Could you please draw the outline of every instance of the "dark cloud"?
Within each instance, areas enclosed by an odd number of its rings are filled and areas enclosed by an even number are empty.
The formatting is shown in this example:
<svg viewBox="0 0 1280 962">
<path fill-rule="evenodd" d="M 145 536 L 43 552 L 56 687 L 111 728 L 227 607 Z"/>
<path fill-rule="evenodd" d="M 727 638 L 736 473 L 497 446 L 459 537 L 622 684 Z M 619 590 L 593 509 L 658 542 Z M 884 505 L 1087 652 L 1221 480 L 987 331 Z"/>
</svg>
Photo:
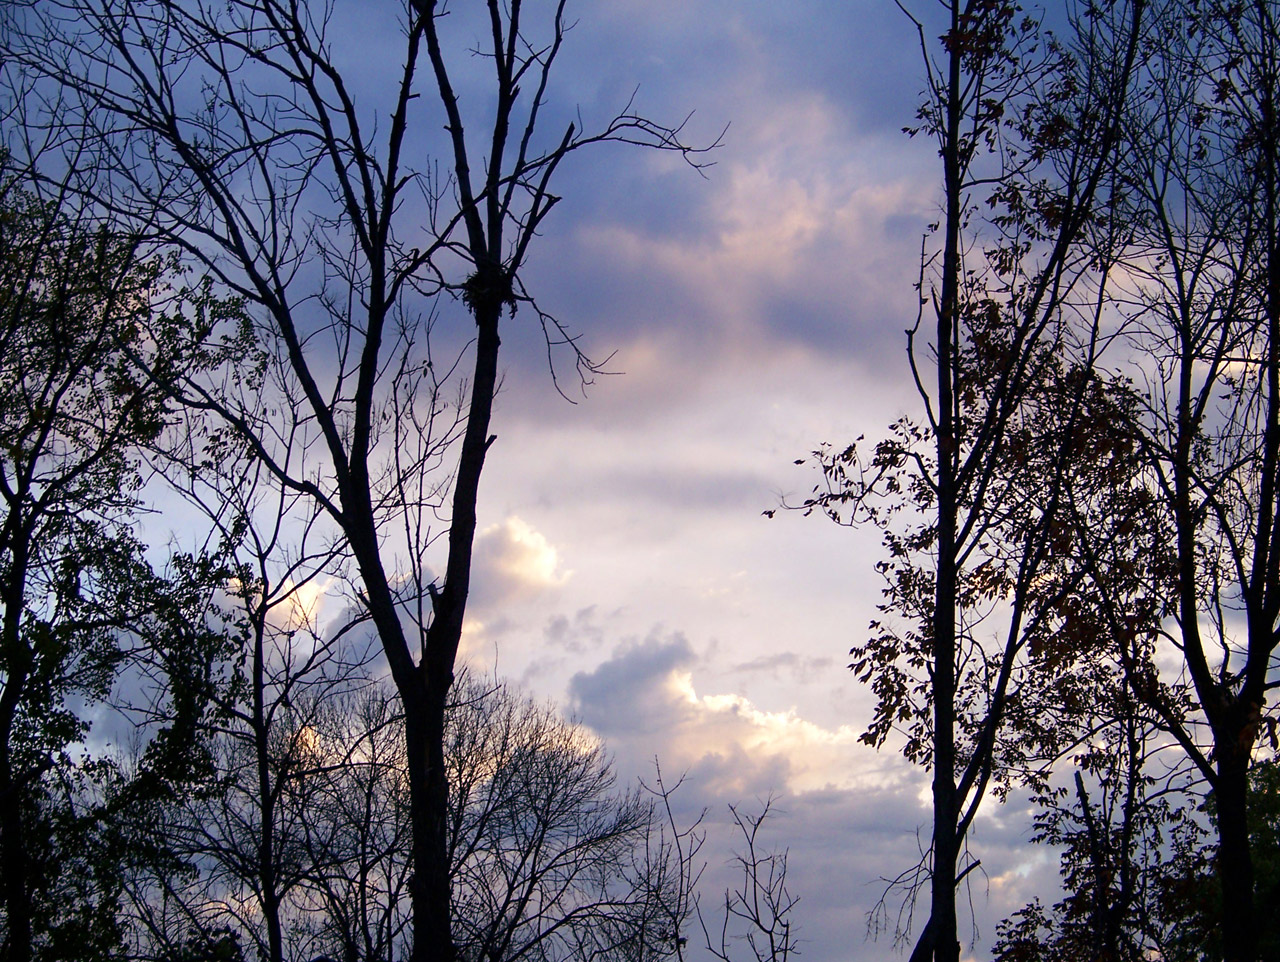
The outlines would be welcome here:
<svg viewBox="0 0 1280 962">
<path fill-rule="evenodd" d="M 590 672 L 579 672 L 572 677 L 569 687 L 570 703 L 577 718 L 603 736 L 624 736 L 630 740 L 673 725 L 672 705 L 663 684 L 673 671 L 691 665 L 696 659 L 686 637 L 678 631 L 662 637 L 658 628 L 642 641 L 626 645 L 617 650 L 612 658 Z"/>
<path fill-rule="evenodd" d="M 592 605 L 578 610 L 573 615 L 559 614 L 553 615 L 548 621 L 543 633 L 544 640 L 550 648 L 578 655 L 598 648 L 604 643 L 604 631 L 597 618 L 596 606 Z"/>
<path fill-rule="evenodd" d="M 682 376 L 699 379 L 727 358 L 797 346 L 825 355 L 897 354 L 911 311 L 920 231 L 933 212 L 933 153 L 928 144 L 911 142 L 898 129 L 914 115 L 919 84 L 902 80 L 919 74 L 917 45 L 910 22 L 890 4 L 835 6 L 814 0 L 793 4 L 712 0 L 695 4 L 614 3 L 583 6 L 548 95 L 548 130 L 580 118 L 587 129 L 605 122 L 635 96 L 635 110 L 671 124 L 696 111 L 684 133 L 690 143 L 710 143 L 727 123 L 733 124 L 704 179 L 672 157 L 610 144 L 572 156 L 559 171 L 562 200 L 532 251 L 526 278 L 543 307 L 562 319 L 597 360 L 621 349 L 618 368 L 632 370 L 635 340 L 670 334 L 671 360 L 698 358 Z M 506 338 L 506 363 L 537 377 L 547 401 L 554 395 L 545 374 L 545 346 L 533 311 L 516 316 Z M 782 254 L 769 251 L 767 238 L 785 236 L 792 214 L 813 220 Z M 884 184 L 913 184 L 919 183 L 884 195 Z M 671 395 L 655 383 L 652 398 Z M 749 317 L 739 302 L 750 296 Z"/>
</svg>

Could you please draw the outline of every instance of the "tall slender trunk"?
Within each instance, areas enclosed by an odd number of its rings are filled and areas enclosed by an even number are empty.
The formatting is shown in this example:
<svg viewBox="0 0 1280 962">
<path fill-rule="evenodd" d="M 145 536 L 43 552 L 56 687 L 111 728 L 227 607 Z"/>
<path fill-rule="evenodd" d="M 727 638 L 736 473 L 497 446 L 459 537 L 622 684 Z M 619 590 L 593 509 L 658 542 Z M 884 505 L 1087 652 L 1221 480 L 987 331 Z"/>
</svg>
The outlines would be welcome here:
<svg viewBox="0 0 1280 962">
<path fill-rule="evenodd" d="M 32 915 L 28 879 L 28 861 L 24 838 L 21 798 L 21 778 L 14 772 L 10 746 L 13 715 L 13 707 L 7 698 L 0 700 L 0 808 L 0 873 L 3 877 L 2 887 L 5 912 L 6 936 L 0 948 L 4 962 L 24 962 L 32 957 Z M 5 690 L 7 695 L 14 681 L 11 676 Z"/>
<path fill-rule="evenodd" d="M 956 782 L 955 711 L 957 512 L 956 472 L 958 443 L 954 413 L 955 335 L 959 295 L 962 164 L 959 143 L 962 114 L 960 44 L 950 45 L 945 135 L 942 149 L 945 172 L 945 232 L 941 299 L 937 313 L 938 428 L 936 437 L 938 504 L 938 559 L 932 645 L 932 685 L 934 722 L 933 835 L 931 909 L 933 955 L 936 962 L 958 962 L 959 952 L 955 897 L 958 851 L 957 827 L 959 818 Z M 958 1 L 951 6 L 951 35 L 958 36 L 961 25 Z"/>
<path fill-rule="evenodd" d="M 419 688 L 416 695 L 404 699 L 406 745 L 408 761 L 414 873 L 411 891 L 413 926 L 412 962 L 453 962 L 457 953 L 452 937 L 451 899 L 448 858 L 447 821 L 441 819 L 441 808 L 447 808 L 448 786 L 443 767 L 436 762 L 442 758 L 443 725 L 435 723 L 432 700 L 424 688 Z"/>
<path fill-rule="evenodd" d="M 31 667 L 32 654 L 21 634 L 21 620 L 25 590 L 27 555 L 25 539 L 19 535 L 14 537 L 10 546 L 10 570 L 3 588 L 4 613 L 1 638 L 6 676 L 0 699 L 0 886 L 5 912 L 6 936 L 0 947 L 2 962 L 27 962 L 32 956 L 32 909 L 29 880 L 29 857 L 26 845 L 22 800 L 24 773 L 16 770 L 13 754 L 14 725 Z"/>
<path fill-rule="evenodd" d="M 1274 648 L 1277 613 L 1280 608 L 1280 578 L 1277 504 L 1280 464 L 1280 245 L 1277 203 L 1277 133 L 1274 23 L 1267 2 L 1254 0 L 1262 49 L 1259 53 L 1259 168 L 1262 178 L 1262 217 L 1266 283 L 1264 296 L 1265 336 L 1263 389 L 1265 400 L 1256 524 L 1249 580 L 1242 588 L 1246 599 L 1248 642 L 1243 687 L 1231 700 L 1222 722 L 1212 719 L 1218 778 L 1215 788 L 1218 810 L 1219 847 L 1217 868 L 1223 895 L 1223 946 L 1226 962 L 1255 962 L 1258 955 L 1258 907 L 1255 903 L 1254 875 L 1247 809 L 1249 771 L 1259 722 L 1264 705 L 1268 670 Z"/>
<path fill-rule="evenodd" d="M 259 611 L 255 626 L 255 642 L 253 658 L 253 730 L 257 769 L 260 823 L 257 855 L 258 882 L 261 895 L 261 906 L 267 931 L 268 945 L 268 962 L 284 962 L 283 935 L 280 917 L 281 898 L 276 868 L 276 847 L 275 826 L 277 793 L 272 783 L 269 734 L 265 708 L 265 666 L 263 613 Z"/>
</svg>

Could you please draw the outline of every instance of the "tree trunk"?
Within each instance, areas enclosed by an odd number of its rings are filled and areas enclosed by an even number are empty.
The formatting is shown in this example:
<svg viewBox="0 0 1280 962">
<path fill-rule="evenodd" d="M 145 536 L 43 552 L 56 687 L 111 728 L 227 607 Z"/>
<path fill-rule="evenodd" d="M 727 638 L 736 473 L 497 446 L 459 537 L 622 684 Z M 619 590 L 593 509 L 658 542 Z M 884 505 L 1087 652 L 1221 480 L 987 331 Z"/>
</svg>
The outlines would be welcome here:
<svg viewBox="0 0 1280 962">
<path fill-rule="evenodd" d="M 451 901 L 447 830 L 448 785 L 443 763 L 443 711 L 435 712 L 435 701 L 426 690 L 419 689 L 415 703 L 405 702 L 405 730 L 408 759 L 414 874 L 411 892 L 414 931 L 411 962 L 454 962 L 456 951 L 452 936 Z"/>
<path fill-rule="evenodd" d="M 32 958 L 32 909 L 28 878 L 29 870 L 22 810 L 23 773 L 15 771 L 13 753 L 13 729 L 19 705 L 31 666 L 32 655 L 21 635 L 20 624 L 25 592 L 26 546 L 19 535 L 11 546 L 11 565 L 4 598 L 3 653 L 7 677 L 0 698 L 0 883 L 6 918 L 6 936 L 0 951 L 4 962 L 26 962 Z"/>
<path fill-rule="evenodd" d="M 954 338 L 959 296 L 961 205 L 961 164 L 959 142 L 962 113 L 960 44 L 952 44 L 949 56 L 946 125 L 943 144 L 946 217 L 941 300 L 937 313 L 938 390 L 937 470 L 938 504 L 938 562 L 932 645 L 934 737 L 933 814 L 931 916 L 933 958 L 938 962 L 958 962 L 959 948 L 955 903 L 958 816 L 954 725 L 956 625 L 956 446 L 954 410 L 955 345 Z M 960 25 L 959 0 L 951 6 L 951 35 L 958 36 Z"/>
<path fill-rule="evenodd" d="M 6 936 L 3 945 L 3 962 L 25 962 L 32 957 L 32 915 L 28 879 L 28 860 L 25 846 L 21 801 L 21 778 L 14 772 L 11 751 L 12 724 L 18 698 L 9 693 L 22 685 L 11 673 L 0 701 L 0 870 L 6 919 Z"/>
<path fill-rule="evenodd" d="M 1251 856 L 1246 804 L 1248 780 L 1249 751 L 1240 751 L 1238 736 L 1235 745 L 1222 747 L 1218 754 L 1218 781 L 1214 788 L 1217 810 L 1219 837 L 1217 868 L 1223 897 L 1222 946 L 1225 962 L 1257 962 L 1256 923 L 1254 909 L 1254 876 Z"/>
<path fill-rule="evenodd" d="M 269 732 L 265 709 L 265 659 L 263 641 L 264 626 L 260 619 L 256 619 L 253 661 L 253 725 L 257 770 L 259 802 L 258 878 L 261 894 L 261 904 L 267 931 L 268 949 L 268 962 L 283 962 L 284 954 L 280 909 L 281 901 L 276 870 L 275 822 L 277 794 L 272 786 Z"/>
<path fill-rule="evenodd" d="M 499 271 L 480 268 L 472 279 L 477 280 L 470 303 L 477 325 L 475 370 L 452 507 L 445 585 L 433 597 L 433 613 L 422 662 L 415 671 L 410 695 L 397 680 L 405 706 L 415 878 L 412 893 L 415 934 L 412 961 L 417 962 L 453 962 L 457 951 L 452 939 L 449 849 L 449 789 L 444 754 L 444 716 L 464 620 L 476 524 L 478 488 L 490 439 L 488 434 L 497 379 L 497 361 L 500 344 L 498 325 L 508 290 Z"/>
</svg>

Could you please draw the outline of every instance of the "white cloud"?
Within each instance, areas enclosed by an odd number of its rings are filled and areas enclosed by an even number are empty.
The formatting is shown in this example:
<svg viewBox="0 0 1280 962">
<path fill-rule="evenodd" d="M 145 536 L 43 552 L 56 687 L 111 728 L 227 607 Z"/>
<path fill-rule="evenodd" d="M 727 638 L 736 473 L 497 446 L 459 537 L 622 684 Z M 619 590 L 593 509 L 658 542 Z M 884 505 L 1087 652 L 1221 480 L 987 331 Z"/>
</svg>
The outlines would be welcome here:
<svg viewBox="0 0 1280 962">
<path fill-rule="evenodd" d="M 741 755 L 785 773 L 786 784 L 774 786 L 774 790 L 795 793 L 828 788 L 850 788 L 866 782 L 865 755 L 870 749 L 858 742 L 858 732 L 849 725 L 830 730 L 803 718 L 794 707 L 782 712 L 763 711 L 745 697 L 737 694 L 699 694 L 695 689 L 691 672 L 673 672 L 667 682 L 672 695 L 693 707 L 690 724 L 678 736 L 672 747 L 691 762 L 714 755 L 729 757 Z"/>
<path fill-rule="evenodd" d="M 287 630 L 309 629 L 318 632 L 323 615 L 334 600 L 334 579 L 316 577 L 298 586 L 287 580 L 276 593 L 285 599 L 272 609 L 269 616 L 271 622 L 278 627 Z"/>
<path fill-rule="evenodd" d="M 545 536 L 519 517 L 510 515 L 504 521 L 486 528 L 476 538 L 473 561 L 471 602 L 478 611 L 500 603 L 563 587 L 574 572 L 562 569 L 559 551 Z"/>
<path fill-rule="evenodd" d="M 884 785 L 883 769 L 875 752 L 858 740 L 858 730 L 848 724 L 831 729 L 804 718 L 795 707 L 782 711 L 763 710 L 742 694 L 697 692 L 693 669 L 697 661 L 685 637 L 677 633 L 664 637 L 656 630 L 642 642 L 622 645 L 611 658 L 590 672 L 580 672 L 569 684 L 575 707 L 582 720 L 610 739 L 610 744 L 639 763 L 657 754 L 668 768 L 692 772 L 702 784 L 702 790 L 729 799 L 759 794 L 802 792 Z"/>
</svg>

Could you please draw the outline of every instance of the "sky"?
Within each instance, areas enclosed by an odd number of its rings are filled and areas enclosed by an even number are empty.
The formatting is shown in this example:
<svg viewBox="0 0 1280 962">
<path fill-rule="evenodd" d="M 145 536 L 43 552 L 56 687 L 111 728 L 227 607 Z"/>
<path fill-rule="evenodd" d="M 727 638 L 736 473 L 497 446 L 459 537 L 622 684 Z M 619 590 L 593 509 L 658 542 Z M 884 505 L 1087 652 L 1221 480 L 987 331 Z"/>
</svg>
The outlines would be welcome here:
<svg viewBox="0 0 1280 962">
<path fill-rule="evenodd" d="M 916 865 L 929 834 L 928 776 L 889 749 L 877 752 L 859 741 L 875 702 L 846 669 L 849 648 L 863 640 L 881 596 L 879 535 L 793 512 L 764 513 L 806 497 L 819 476 L 804 460 L 818 446 L 882 437 L 892 422 L 919 409 L 907 368 L 904 331 L 915 320 L 921 234 L 937 216 L 940 170 L 930 142 L 906 137 L 923 83 L 918 37 L 893 0 L 570 0 L 571 29 L 549 91 L 549 128 L 580 118 L 589 130 L 627 107 L 674 127 L 693 145 L 719 143 L 698 172 L 673 155 L 611 144 L 573 154 L 557 172 L 558 204 L 531 248 L 524 285 L 608 370 L 582 391 L 564 368 L 556 389 L 537 317 L 527 307 L 506 322 L 492 445 L 480 491 L 479 530 L 462 658 L 472 669 L 516 680 L 535 696 L 550 699 L 605 741 L 623 778 L 653 780 L 656 759 L 686 821 L 705 808 L 703 902 L 712 912 L 732 874 L 731 803 L 749 814 L 773 799 L 765 846 L 786 851 L 802 957 L 809 962 L 891 958 L 899 905 L 890 895 L 886 914 L 872 916 L 888 879 Z M 1001 809 L 990 803 L 970 834 L 981 865 L 959 907 L 966 957 L 986 958 L 998 922 L 1035 895 L 1055 899 L 1056 856 L 1031 844 L 1030 812 L 1016 799 Z M 337 4 L 333 53 L 358 99 L 386 92 L 387 45 L 397 43 L 395 18 Z M 485 63 L 459 59 L 463 109 L 484 112 Z M 452 43 L 475 44 L 465 5 L 453 5 Z M 546 0 L 527 0 L 526 17 L 546 12 Z"/>
<path fill-rule="evenodd" d="M 881 437 L 892 420 L 918 410 L 908 379 L 904 332 L 913 319 L 921 233 L 937 213 L 940 173 L 932 145 L 905 137 L 923 81 L 914 27 L 891 1 L 579 0 L 552 96 L 575 102 L 589 124 L 634 97 L 639 112 L 668 123 L 693 113 L 683 133 L 694 144 L 723 139 L 701 176 L 669 155 L 611 146 L 573 157 L 557 181 L 563 198 L 534 247 L 524 279 L 543 307 L 581 335 L 583 348 L 613 371 L 567 401 L 553 387 L 536 322 L 521 313 L 508 325 L 491 452 L 482 487 L 476 570 L 463 656 L 555 701 L 606 741 L 623 775 L 651 777 L 655 757 L 669 782 L 683 773 L 683 814 L 708 808 L 706 899 L 713 906 L 728 875 L 732 838 L 727 803 L 751 809 L 774 797 L 767 844 L 786 850 L 804 959 L 815 962 L 891 957 L 893 928 L 871 940 L 867 921 L 889 878 L 914 865 L 928 837 L 928 776 L 888 749 L 878 752 L 858 742 L 874 703 L 846 669 L 848 648 L 863 638 L 880 596 L 878 535 L 785 511 L 768 520 L 762 512 L 804 497 L 818 478 L 812 466 L 794 464 L 821 444 Z M 1016 801 L 977 820 L 972 847 L 983 863 L 970 892 L 978 934 L 965 953 L 984 958 L 998 921 L 1036 894 L 1054 900 L 1057 858 L 1030 843 L 1029 812 Z"/>
</svg>

